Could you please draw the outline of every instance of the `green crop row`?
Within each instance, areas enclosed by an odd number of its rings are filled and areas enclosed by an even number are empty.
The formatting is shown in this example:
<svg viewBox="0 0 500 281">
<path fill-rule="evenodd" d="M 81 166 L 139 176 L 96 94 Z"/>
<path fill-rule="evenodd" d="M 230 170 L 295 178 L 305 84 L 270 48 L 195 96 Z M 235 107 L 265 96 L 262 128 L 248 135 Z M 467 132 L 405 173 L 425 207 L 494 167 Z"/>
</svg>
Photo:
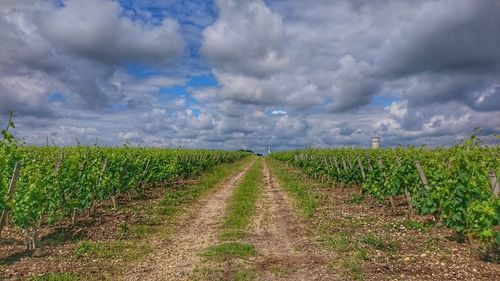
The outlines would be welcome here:
<svg viewBox="0 0 500 281">
<path fill-rule="evenodd" d="M 405 196 L 417 212 L 424 215 L 431 214 L 442 221 L 445 226 L 453 228 L 459 233 L 471 236 L 478 236 L 484 240 L 500 242 L 499 224 L 500 220 L 500 200 L 492 191 L 490 174 L 500 175 L 500 146 L 487 147 L 479 145 L 478 141 L 474 136 L 463 144 L 447 148 L 404 147 L 380 149 L 345 148 L 325 150 L 313 149 L 272 153 L 275 159 L 287 162 L 301 169 L 314 178 L 326 177 L 336 182 L 348 185 L 359 184 L 363 191 L 383 201 L 391 199 L 395 196 Z"/>
<path fill-rule="evenodd" d="M 32 147 L 20 146 L 7 134 L 0 143 L 0 213 L 8 210 L 10 223 L 23 229 L 34 228 L 42 222 L 53 223 L 60 220 L 67 219 L 76 211 L 92 210 L 97 202 L 109 199 L 120 193 L 133 191 L 140 192 L 149 185 L 190 178 L 221 163 L 230 163 L 248 155 L 246 152 L 238 152 L 207 150 L 166 149 L 154 148 L 106 148 L 81 146 L 77 147 Z M 6 195 L 16 162 L 20 164 L 19 177 L 10 201 Z"/>
</svg>

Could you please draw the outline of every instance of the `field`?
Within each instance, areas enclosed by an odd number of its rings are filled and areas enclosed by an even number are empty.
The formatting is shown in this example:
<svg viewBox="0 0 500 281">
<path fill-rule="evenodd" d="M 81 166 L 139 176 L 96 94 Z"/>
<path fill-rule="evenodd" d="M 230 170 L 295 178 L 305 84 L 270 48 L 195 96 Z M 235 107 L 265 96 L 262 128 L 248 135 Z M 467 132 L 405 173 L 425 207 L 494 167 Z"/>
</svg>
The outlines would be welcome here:
<svg viewBox="0 0 500 281">
<path fill-rule="evenodd" d="M 500 238 L 500 201 L 494 180 L 500 169 L 500 148 L 481 146 L 475 137 L 455 147 L 433 149 L 409 147 L 376 150 L 352 148 L 321 150 L 316 149 L 276 152 L 265 158 L 243 151 L 190 150 L 185 149 L 74 147 L 32 147 L 20 145 L 7 134 L 0 146 L 0 208 L 2 212 L 0 250 L 0 276 L 2 280 L 170 280 L 174 279 L 189 280 L 425 280 L 431 278 L 442 280 L 492 280 L 500 278 L 499 252 Z"/>
<path fill-rule="evenodd" d="M 191 0 L 0 0 L 0 280 L 42 281 L 105 280 L 230 280 L 416 280 L 500 280 L 500 0 L 434 0 L 412 1 L 380 0 Z"/>
</svg>

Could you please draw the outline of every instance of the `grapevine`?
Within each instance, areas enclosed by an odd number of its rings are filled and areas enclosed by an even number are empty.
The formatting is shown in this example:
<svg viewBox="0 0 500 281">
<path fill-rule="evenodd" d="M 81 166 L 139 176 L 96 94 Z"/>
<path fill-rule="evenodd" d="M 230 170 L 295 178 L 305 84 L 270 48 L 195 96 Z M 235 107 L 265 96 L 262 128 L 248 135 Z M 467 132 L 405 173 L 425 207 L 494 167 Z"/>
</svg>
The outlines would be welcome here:
<svg viewBox="0 0 500 281">
<path fill-rule="evenodd" d="M 327 150 L 313 149 L 279 152 L 271 154 L 275 159 L 287 162 L 302 170 L 314 178 L 325 176 L 335 182 L 347 185 L 357 184 L 361 186 L 362 191 L 381 201 L 391 200 L 395 196 L 407 196 L 408 204 L 420 214 L 431 214 L 446 226 L 452 228 L 460 234 L 500 243 L 499 225 L 500 221 L 500 199 L 493 194 L 488 176 L 489 170 L 499 176 L 500 168 L 500 146 L 482 146 L 476 136 L 473 136 L 462 144 L 447 148 L 402 147 L 373 150 L 358 148 L 344 148 Z M 417 166 L 421 167 L 428 183 L 424 184 Z"/>
</svg>

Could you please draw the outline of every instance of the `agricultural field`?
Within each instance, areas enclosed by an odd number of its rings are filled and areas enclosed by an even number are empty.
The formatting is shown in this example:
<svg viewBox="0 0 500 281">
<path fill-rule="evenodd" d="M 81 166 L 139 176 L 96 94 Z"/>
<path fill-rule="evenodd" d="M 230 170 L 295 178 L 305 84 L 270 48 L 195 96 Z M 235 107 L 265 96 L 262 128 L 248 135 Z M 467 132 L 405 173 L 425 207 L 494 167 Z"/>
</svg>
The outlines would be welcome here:
<svg viewBox="0 0 500 281">
<path fill-rule="evenodd" d="M 301 169 L 314 179 L 327 180 L 347 186 L 359 186 L 361 192 L 382 202 L 388 202 L 394 212 L 395 208 L 394 200 L 398 197 L 404 197 L 407 205 L 407 216 L 414 214 L 433 216 L 435 222 L 454 229 L 457 233 L 471 240 L 477 239 L 494 242 L 500 245 L 500 234 L 498 226 L 500 221 L 500 206 L 498 180 L 496 175 L 500 173 L 500 146 L 484 147 L 478 145 L 479 140 L 474 136 L 464 144 L 452 147 L 431 149 L 412 147 L 404 147 L 384 149 L 361 149 L 309 150 L 275 153 L 272 157 Z"/>
<path fill-rule="evenodd" d="M 261 281 L 279 280 L 428 281 L 500 280 L 500 0 L 314 0 L 0 0 L 0 281 L 92 281 L 96 280 L 151 281 Z"/>
<path fill-rule="evenodd" d="M 160 223 L 160 217 L 164 219 L 175 214 L 182 205 L 203 193 L 229 173 L 229 164 L 240 166 L 250 154 L 245 152 L 202 150 L 140 148 L 58 147 L 38 147 L 22 146 L 4 129 L 4 138 L 0 145 L 0 209 L 1 259 L 0 266 L 2 279 L 28 277 L 31 272 L 25 268 L 23 260 L 32 258 L 35 264 L 46 264 L 33 270 L 46 270 L 54 264 L 42 260 L 45 256 L 67 250 L 67 244 L 71 244 L 73 254 L 78 257 L 95 248 L 105 251 L 129 251 L 131 246 L 122 241 L 125 236 L 141 237 Z M 133 220 L 135 227 L 129 226 Z M 203 177 L 203 183 L 197 183 Z M 100 241 L 110 239 L 117 241 Z"/>
<path fill-rule="evenodd" d="M 499 146 L 482 146 L 474 135 L 463 144 L 447 148 L 404 147 L 375 149 L 348 148 L 299 150 L 275 152 L 264 158 L 255 156 L 249 151 L 232 151 L 165 149 L 140 147 L 107 148 L 79 146 L 75 147 L 40 147 L 22 146 L 5 130 L 0 152 L 1 166 L 1 224 L 0 277 L 7 280 L 93 280 L 98 279 L 149 280 L 170 280 L 178 277 L 188 280 L 306 280 L 373 280 L 390 279 L 421 280 L 426 278 L 492 280 L 500 277 L 499 255 L 500 235 L 500 202 L 496 177 L 500 170 Z"/>
</svg>

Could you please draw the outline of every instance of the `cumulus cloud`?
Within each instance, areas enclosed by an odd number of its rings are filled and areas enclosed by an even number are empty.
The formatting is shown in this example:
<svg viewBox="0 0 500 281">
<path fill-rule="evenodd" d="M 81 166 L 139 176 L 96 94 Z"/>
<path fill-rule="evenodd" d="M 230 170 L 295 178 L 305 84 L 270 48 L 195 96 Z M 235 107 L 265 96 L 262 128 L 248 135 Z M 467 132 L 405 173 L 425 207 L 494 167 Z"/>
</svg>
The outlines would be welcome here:
<svg viewBox="0 0 500 281">
<path fill-rule="evenodd" d="M 134 21 L 122 15 L 122 10 L 117 1 L 90 1 L 72 0 L 64 1 L 61 6 L 48 2 L 16 1 L 6 0 L 0 6 L 0 35 L 2 39 L 0 45 L 0 111 L 14 110 L 25 115 L 41 115 L 54 114 L 54 107 L 49 102 L 49 96 L 56 92 L 66 97 L 67 106 L 97 108 L 119 102 L 125 95 L 111 80 L 124 64 L 130 63 L 163 65 L 182 54 L 184 47 L 184 42 L 180 34 L 178 24 L 173 20 L 167 18 L 157 25 Z"/>
<path fill-rule="evenodd" d="M 357 61 L 351 55 L 347 55 L 339 59 L 340 66 L 333 74 L 331 78 L 334 82 L 330 89 L 331 94 L 333 98 L 331 109 L 335 111 L 343 111 L 358 108 L 371 102 L 371 97 L 377 93 L 378 82 L 375 76 L 376 74 L 376 69 L 369 64 L 363 61 Z"/>
<path fill-rule="evenodd" d="M 149 24 L 138 21 L 133 21 L 127 17 L 121 16 L 122 10 L 118 2 L 95 0 L 72 0 L 64 2 L 64 6 L 51 10 L 41 18 L 40 30 L 51 41 L 60 46 L 69 53 L 91 59 L 101 63 L 105 62 L 115 64 L 130 62 L 149 63 L 164 63 L 180 55 L 184 48 L 184 42 L 179 32 L 179 26 L 177 22 L 168 18 L 164 20 L 158 25 Z"/>
<path fill-rule="evenodd" d="M 278 26 L 284 35 L 276 36 L 277 40 L 246 41 L 250 46 L 230 45 L 238 38 L 254 38 L 255 34 L 267 30 L 244 28 L 244 25 L 230 24 L 232 16 L 237 15 L 244 18 L 252 11 L 247 2 L 235 4 L 231 1 L 217 2 L 221 15 L 204 33 L 204 54 L 212 64 L 213 70 L 222 86 L 216 96 L 219 100 L 251 105 L 287 107 L 290 112 L 312 124 L 316 114 L 328 113 L 324 122 L 337 127 L 324 132 L 318 131 L 309 142 L 320 144 L 325 137 L 344 143 L 355 142 L 354 135 L 364 134 L 364 138 L 369 139 L 370 134 L 386 134 L 391 143 L 406 142 L 427 137 L 469 133 L 474 126 L 485 127 L 488 132 L 498 132 L 499 122 L 497 118 L 487 121 L 484 116 L 497 117 L 499 109 L 500 33 L 496 32 L 500 19 L 500 3 L 492 0 L 470 1 L 461 0 L 419 1 L 338 1 L 270 1 L 269 11 L 252 19 L 257 27 L 264 23 L 270 26 L 268 34 L 273 34 Z M 252 64 L 245 59 L 255 57 L 249 48 L 256 45 L 266 46 L 256 58 L 265 58 L 266 50 L 278 49 L 287 64 L 276 63 L 276 71 L 254 73 L 249 70 Z M 392 104 L 389 111 L 384 109 L 385 105 L 378 106 L 374 100 L 378 95 L 401 101 Z M 215 43 L 235 50 L 223 52 L 234 57 L 223 59 L 214 52 L 205 51 L 217 47 Z M 353 115 L 358 115 L 363 111 L 373 114 L 371 118 L 352 122 Z M 252 1 L 254 6 L 266 6 L 263 1 Z M 337 122 L 339 118 L 350 123 Z"/>
<path fill-rule="evenodd" d="M 425 1 L 419 3 L 405 26 L 400 27 L 393 40 L 385 42 L 384 51 L 381 57 L 381 63 L 385 63 L 391 72 L 403 74 L 410 73 L 433 72 L 443 73 L 452 72 L 473 72 L 486 73 L 497 70 L 500 62 L 500 35 L 497 31 L 500 24 L 500 3 L 496 1 L 485 0 L 475 1 L 462 1 L 443 0 L 441 1 Z"/>
<path fill-rule="evenodd" d="M 219 17 L 215 23 L 207 28 L 203 32 L 203 40 L 202 51 L 208 58 L 213 63 L 221 70 L 226 72 L 237 73 L 259 77 L 265 76 L 277 72 L 285 66 L 286 60 L 282 53 L 282 41 L 284 37 L 284 32 L 281 17 L 270 10 L 261 0 L 251 1 L 217 0 L 216 3 L 219 10 Z"/>
<path fill-rule="evenodd" d="M 275 149 L 287 149 L 307 146 L 358 145 L 368 146 L 372 135 L 381 135 L 383 144 L 452 144 L 464 138 L 476 127 L 484 127 L 483 134 L 490 140 L 500 131 L 500 3 L 495 0 L 434 0 L 412 1 L 383 0 L 375 1 L 328 0 L 306 1 L 299 0 L 247 1 L 232 0 L 200 1 L 142 1 L 138 2 L 65 0 L 60 6 L 51 1 L 4 0 L 0 6 L 0 111 L 18 111 L 18 135 L 29 143 L 43 144 L 48 136 L 59 144 L 74 144 L 75 137 L 91 145 L 97 139 L 102 145 L 116 145 L 127 141 L 132 144 L 179 147 L 248 148 L 263 152 L 269 144 Z M 210 77 L 208 84 L 196 77 Z"/>
</svg>

